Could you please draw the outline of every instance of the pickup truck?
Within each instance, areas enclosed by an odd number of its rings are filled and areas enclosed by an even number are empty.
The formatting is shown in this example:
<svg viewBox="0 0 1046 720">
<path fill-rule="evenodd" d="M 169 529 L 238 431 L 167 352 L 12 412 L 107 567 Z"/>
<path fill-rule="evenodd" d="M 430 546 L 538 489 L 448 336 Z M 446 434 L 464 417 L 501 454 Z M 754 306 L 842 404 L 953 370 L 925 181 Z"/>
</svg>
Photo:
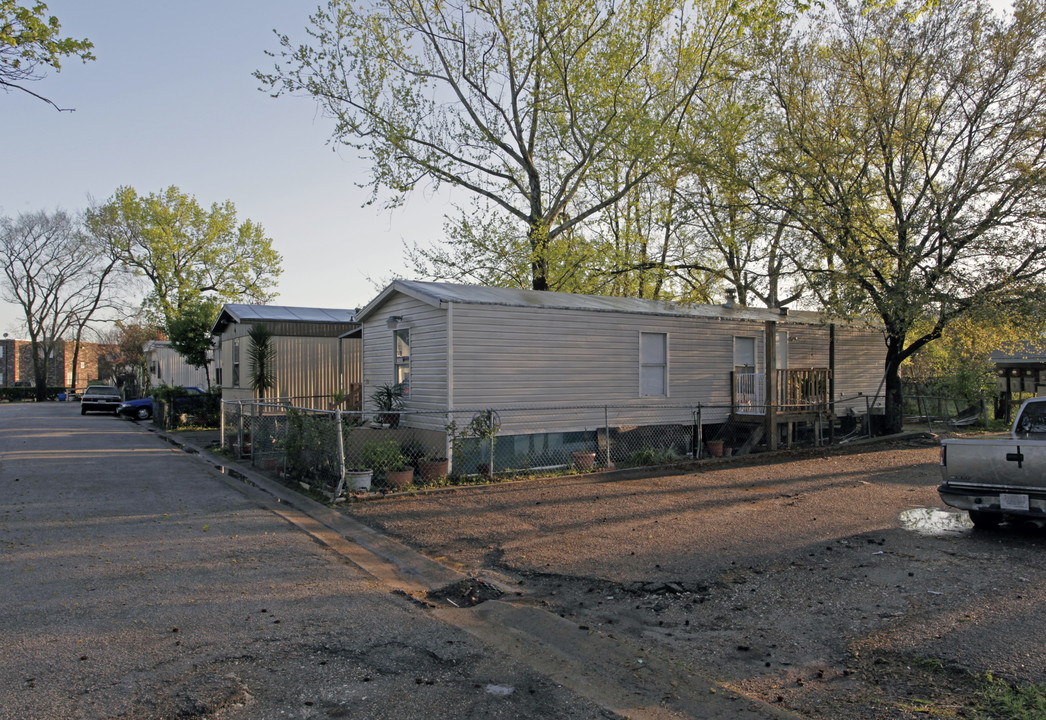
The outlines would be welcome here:
<svg viewBox="0 0 1046 720">
<path fill-rule="evenodd" d="M 945 504 L 967 511 L 975 527 L 994 527 L 1007 518 L 1018 518 L 1041 526 L 1046 525 L 1046 398 L 1034 398 L 1023 402 L 1008 435 L 963 439 L 959 438 L 942 440 L 940 460 L 943 482 L 937 490 Z"/>
</svg>

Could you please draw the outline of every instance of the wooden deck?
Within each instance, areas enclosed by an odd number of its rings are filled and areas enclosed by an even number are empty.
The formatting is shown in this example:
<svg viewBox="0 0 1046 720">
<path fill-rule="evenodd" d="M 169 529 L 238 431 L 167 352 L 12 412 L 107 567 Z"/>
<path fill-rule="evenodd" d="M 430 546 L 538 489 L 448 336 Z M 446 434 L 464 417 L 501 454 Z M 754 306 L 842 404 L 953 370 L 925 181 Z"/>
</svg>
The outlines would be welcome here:
<svg viewBox="0 0 1046 720">
<path fill-rule="evenodd" d="M 807 417 L 827 412 L 831 399 L 831 371 L 826 368 L 789 368 L 775 371 L 773 400 L 771 404 L 767 402 L 767 379 L 765 373 L 732 373 L 732 396 L 731 403 L 735 416 L 764 416 L 770 404 L 778 417 L 793 415 Z"/>
</svg>

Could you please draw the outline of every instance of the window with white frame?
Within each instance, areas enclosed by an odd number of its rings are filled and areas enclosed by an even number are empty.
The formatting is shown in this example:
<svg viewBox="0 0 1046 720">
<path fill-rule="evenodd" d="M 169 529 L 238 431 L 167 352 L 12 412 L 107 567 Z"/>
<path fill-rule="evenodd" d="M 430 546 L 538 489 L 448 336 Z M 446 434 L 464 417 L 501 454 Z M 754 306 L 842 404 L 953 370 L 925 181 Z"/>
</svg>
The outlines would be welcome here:
<svg viewBox="0 0 1046 720">
<path fill-rule="evenodd" d="M 664 333 L 654 333 L 642 332 L 640 336 L 640 397 L 668 397 L 668 336 Z"/>
<path fill-rule="evenodd" d="M 748 337 L 734 336 L 734 364 L 735 372 L 748 374 L 756 372 L 756 338 L 752 337 Z"/>
<path fill-rule="evenodd" d="M 402 388 L 404 397 L 409 396 L 410 388 L 410 345 L 411 341 L 409 328 L 394 330 L 394 374 L 395 382 Z"/>
<path fill-rule="evenodd" d="M 238 388 L 240 385 L 240 343 L 239 338 L 233 339 L 232 356 L 232 383 L 231 387 Z"/>
</svg>

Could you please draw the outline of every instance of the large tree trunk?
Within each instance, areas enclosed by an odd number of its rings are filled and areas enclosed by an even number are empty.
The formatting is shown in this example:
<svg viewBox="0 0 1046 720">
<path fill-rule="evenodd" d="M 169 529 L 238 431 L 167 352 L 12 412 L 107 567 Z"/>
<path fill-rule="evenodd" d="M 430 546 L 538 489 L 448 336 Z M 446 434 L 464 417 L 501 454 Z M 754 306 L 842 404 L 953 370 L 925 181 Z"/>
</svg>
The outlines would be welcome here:
<svg viewBox="0 0 1046 720">
<path fill-rule="evenodd" d="M 900 366 L 903 359 L 903 337 L 888 336 L 887 341 L 887 351 L 884 370 L 885 390 L 885 406 L 884 431 L 888 434 L 900 433 L 903 429 L 903 393 L 900 375 Z"/>
<path fill-rule="evenodd" d="M 75 393 L 77 384 L 79 379 L 78 375 L 79 363 L 79 355 L 81 347 L 81 339 L 80 334 L 78 331 L 74 343 L 74 350 L 72 358 L 71 383 L 71 390 Z"/>
<path fill-rule="evenodd" d="M 548 290 L 548 248 L 549 242 L 547 226 L 541 221 L 533 221 L 531 225 L 528 236 L 531 253 L 532 279 L 532 290 Z"/>
<path fill-rule="evenodd" d="M 48 360 L 47 356 L 46 345 L 42 345 L 34 342 L 31 345 L 35 386 L 35 400 L 38 402 L 44 402 L 47 398 Z"/>
</svg>

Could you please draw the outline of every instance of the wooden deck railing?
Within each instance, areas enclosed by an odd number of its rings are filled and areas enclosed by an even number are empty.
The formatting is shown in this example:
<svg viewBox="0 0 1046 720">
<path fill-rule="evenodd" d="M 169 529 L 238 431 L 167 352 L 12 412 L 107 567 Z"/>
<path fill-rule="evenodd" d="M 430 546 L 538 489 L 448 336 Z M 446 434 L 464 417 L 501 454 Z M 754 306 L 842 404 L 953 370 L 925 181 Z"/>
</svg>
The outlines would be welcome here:
<svg viewBox="0 0 1046 720">
<path fill-rule="evenodd" d="M 781 410 L 801 411 L 825 405 L 830 402 L 830 387 L 831 371 L 827 368 L 794 368 L 776 370 L 776 391 L 773 403 Z M 732 404 L 736 412 L 762 414 L 766 412 L 766 373 L 744 373 L 732 372 Z"/>
</svg>

